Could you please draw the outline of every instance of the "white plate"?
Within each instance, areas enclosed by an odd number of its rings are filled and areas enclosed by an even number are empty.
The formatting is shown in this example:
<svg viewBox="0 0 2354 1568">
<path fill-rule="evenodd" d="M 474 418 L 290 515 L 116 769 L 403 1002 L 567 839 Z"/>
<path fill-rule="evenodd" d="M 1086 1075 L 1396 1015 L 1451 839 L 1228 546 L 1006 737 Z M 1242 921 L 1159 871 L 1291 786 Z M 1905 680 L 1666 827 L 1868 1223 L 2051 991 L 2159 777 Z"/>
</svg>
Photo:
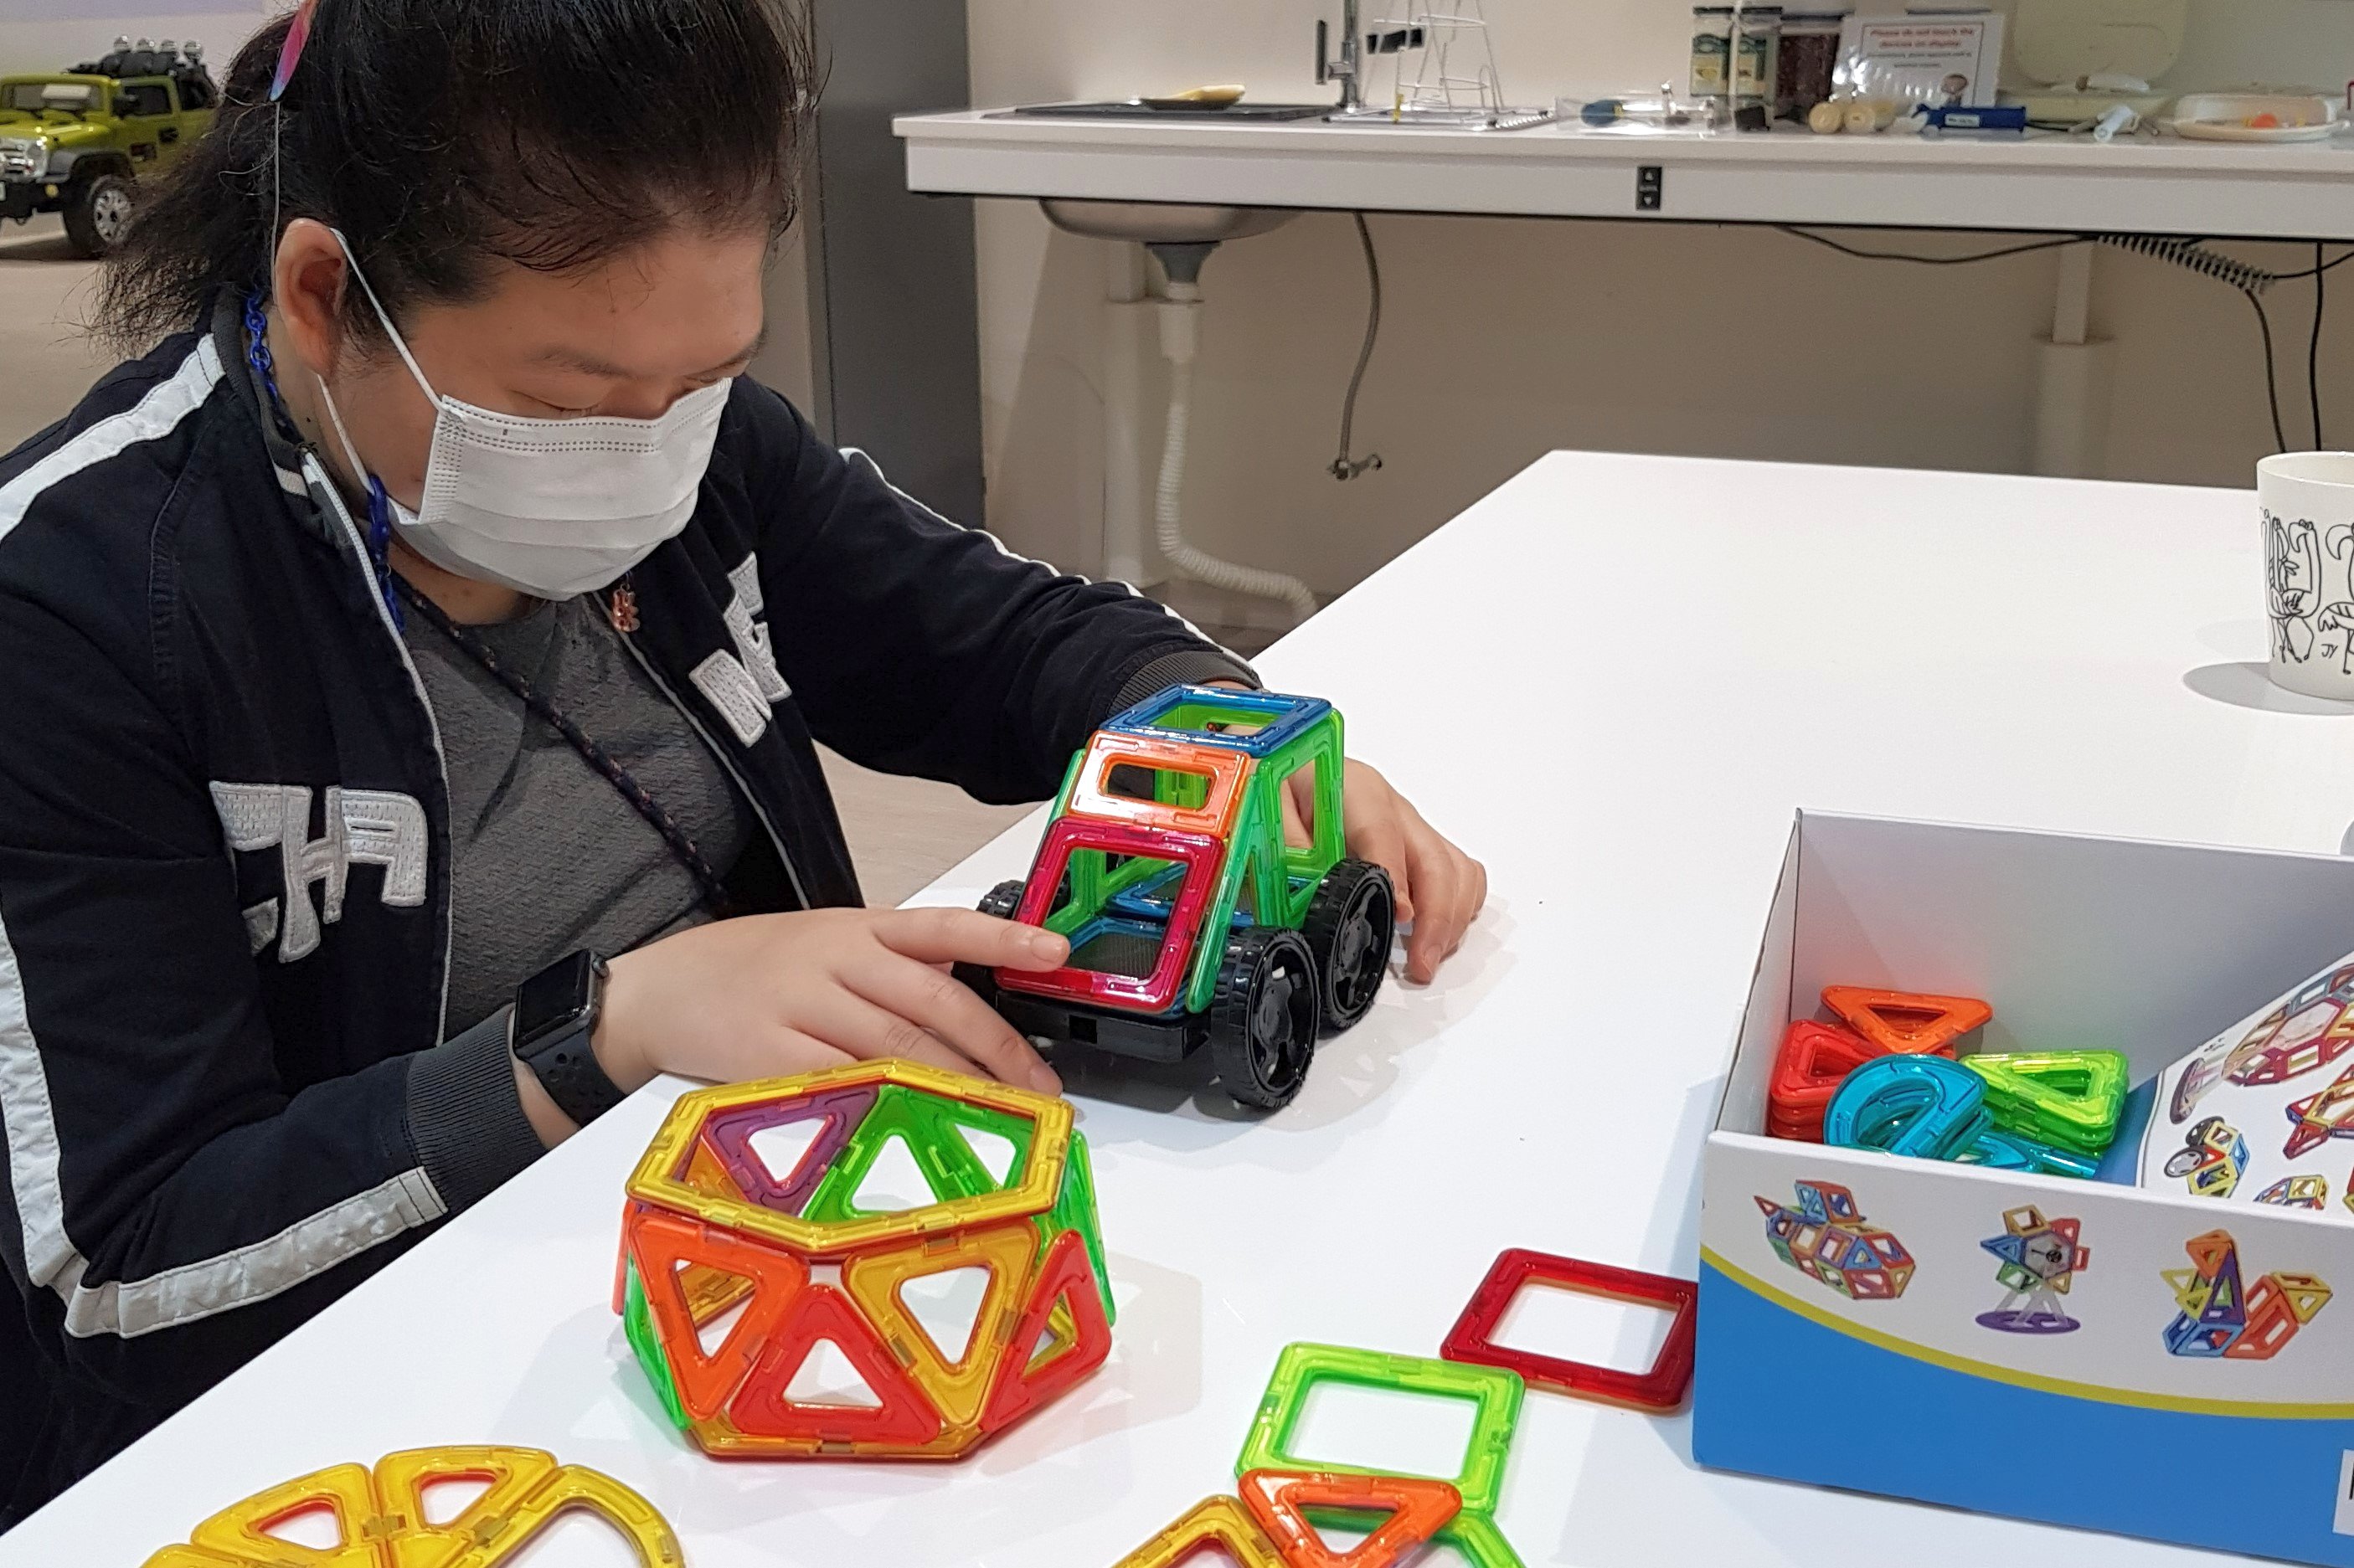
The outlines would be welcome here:
<svg viewBox="0 0 2354 1568">
<path fill-rule="evenodd" d="M 2335 123 L 2253 127 L 2236 121 L 2194 121 L 2178 119 L 2172 122 L 2176 133 L 2183 138 L 2222 142 L 2304 143 L 2325 141 L 2336 135 L 2340 126 Z"/>
</svg>

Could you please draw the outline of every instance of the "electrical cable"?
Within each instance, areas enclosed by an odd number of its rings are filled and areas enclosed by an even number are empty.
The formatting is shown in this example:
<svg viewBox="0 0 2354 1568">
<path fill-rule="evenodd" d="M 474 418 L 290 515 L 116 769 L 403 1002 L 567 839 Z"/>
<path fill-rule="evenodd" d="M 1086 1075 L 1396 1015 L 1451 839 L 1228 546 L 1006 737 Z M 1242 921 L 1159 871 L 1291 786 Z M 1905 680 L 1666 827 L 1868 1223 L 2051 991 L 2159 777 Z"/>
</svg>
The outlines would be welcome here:
<svg viewBox="0 0 2354 1568">
<path fill-rule="evenodd" d="M 1361 460 L 1352 456 L 1353 418 L 1362 385 L 1378 337 L 1382 313 L 1383 295 L 1378 260 L 1366 217 L 1362 211 L 1352 214 L 1363 249 L 1369 287 L 1369 305 L 1365 333 L 1341 410 L 1338 453 L 1329 471 L 1337 481 L 1346 482 L 1369 470 L 1381 470 L 1384 461 L 1378 453 L 1370 453 Z"/>
<path fill-rule="evenodd" d="M 2234 287 L 2247 299 L 2257 317 L 2264 356 L 2267 401 L 2276 451 L 2288 450 L 2277 387 L 2277 363 L 2270 320 L 2260 296 L 2275 283 L 2311 277 L 2316 288 L 2314 323 L 2308 349 L 2308 387 L 2315 449 L 2323 446 L 2318 387 L 2318 364 L 2327 272 L 2354 259 L 2354 249 L 2334 259 L 2324 259 L 2322 243 L 2316 242 L 2313 268 L 2279 274 L 2207 249 L 2203 238 L 2105 233 L 2062 237 L 1955 257 L 1925 256 L 1914 253 L 1864 250 L 1794 226 L 1774 225 L 1779 231 L 1859 259 L 1942 265 L 1967 264 L 2082 243 L 2097 243 L 2160 260 Z"/>
<path fill-rule="evenodd" d="M 1897 251 L 1876 251 L 1861 249 L 1804 228 L 1785 225 L 1775 225 L 1780 232 L 1820 245 L 1850 257 L 1866 260 L 1899 261 L 1927 265 L 1963 265 L 2090 242 L 2092 236 L 2072 235 L 2023 243 L 1992 250 L 1958 256 L 1930 256 Z"/>
<path fill-rule="evenodd" d="M 2313 450 L 2324 450 L 2323 422 L 2319 396 L 2318 367 L 2326 298 L 2326 268 L 2323 263 L 2323 243 L 2316 240 L 2314 248 L 2316 263 L 2313 275 L 2314 291 L 2314 309 L 2308 349 L 2308 391 L 2312 422 Z"/>
<path fill-rule="evenodd" d="M 2297 281 L 2319 275 L 2354 260 L 2354 249 L 2313 269 L 2306 269 L 2292 272 L 2270 275 L 2274 281 Z"/>
<path fill-rule="evenodd" d="M 2268 317 L 2257 290 L 2243 287 L 2242 291 L 2254 311 L 2259 322 L 2264 361 L 2264 376 L 2276 452 L 2287 450 L 2276 386 L 2276 373 L 2274 344 Z"/>
<path fill-rule="evenodd" d="M 2202 239 L 2149 235 L 2102 234 L 2095 238 L 2104 245 L 2158 259 L 2229 284 L 2251 294 L 2260 294 L 2285 279 L 2281 275 L 2206 249 Z"/>
</svg>

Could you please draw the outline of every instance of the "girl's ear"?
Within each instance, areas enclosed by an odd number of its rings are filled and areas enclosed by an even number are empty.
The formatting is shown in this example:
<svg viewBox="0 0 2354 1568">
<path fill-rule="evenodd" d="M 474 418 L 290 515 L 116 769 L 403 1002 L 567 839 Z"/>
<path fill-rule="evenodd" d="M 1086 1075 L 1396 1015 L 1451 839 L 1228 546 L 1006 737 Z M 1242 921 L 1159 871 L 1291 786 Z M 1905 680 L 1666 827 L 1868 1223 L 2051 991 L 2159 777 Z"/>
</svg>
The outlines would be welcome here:
<svg viewBox="0 0 2354 1568">
<path fill-rule="evenodd" d="M 288 223 L 280 238 L 273 260 L 271 298 L 286 332 L 289 346 L 313 376 L 323 379 L 334 367 L 345 335 L 342 304 L 351 272 L 340 243 L 328 227 L 312 218 L 297 218 Z"/>
</svg>

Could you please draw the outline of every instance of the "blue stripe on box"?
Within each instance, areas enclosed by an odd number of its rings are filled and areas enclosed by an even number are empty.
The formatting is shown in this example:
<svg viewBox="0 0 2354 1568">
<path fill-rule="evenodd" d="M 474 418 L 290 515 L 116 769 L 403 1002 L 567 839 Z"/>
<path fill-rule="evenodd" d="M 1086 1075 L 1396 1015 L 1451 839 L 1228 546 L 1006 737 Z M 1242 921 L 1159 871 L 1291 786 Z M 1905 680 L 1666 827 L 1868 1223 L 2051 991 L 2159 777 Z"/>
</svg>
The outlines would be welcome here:
<svg viewBox="0 0 2354 1568">
<path fill-rule="evenodd" d="M 1717 1467 L 2205 1547 L 2354 1568 L 2354 1504 L 2340 1497 L 2354 1450 L 2354 1420 L 2259 1417 L 2175 1411 L 2078 1397 L 1978 1377 L 1873 1344 L 1804 1317 L 1702 1262 L 1693 1427 L 1694 1457 Z"/>
</svg>

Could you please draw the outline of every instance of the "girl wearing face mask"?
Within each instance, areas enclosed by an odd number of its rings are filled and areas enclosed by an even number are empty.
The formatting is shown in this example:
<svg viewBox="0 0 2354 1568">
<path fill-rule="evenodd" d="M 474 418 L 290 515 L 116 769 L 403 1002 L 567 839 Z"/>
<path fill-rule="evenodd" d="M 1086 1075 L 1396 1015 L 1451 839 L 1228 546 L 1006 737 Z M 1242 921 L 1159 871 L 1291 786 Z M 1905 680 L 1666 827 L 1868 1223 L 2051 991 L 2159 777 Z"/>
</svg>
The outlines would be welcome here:
<svg viewBox="0 0 2354 1568">
<path fill-rule="evenodd" d="M 795 121 L 813 80 L 804 37 L 768 0 L 328 0 L 261 33 L 237 59 L 216 127 L 149 199 L 105 282 L 105 324 L 147 349 L 0 467 L 0 1121 L 10 1160 L 0 1250 L 22 1302 L 0 1295 L 0 1373 L 41 1375 L 1 1401 L 34 1455 L 19 1508 L 87 1469 L 658 1071 L 735 1081 L 895 1054 L 1049 1090 L 1053 1073 L 947 966 L 1057 964 L 1062 938 L 967 910 L 864 910 L 813 746 L 1008 802 L 1049 796 L 1074 748 L 1109 714 L 1175 681 L 1251 683 L 1249 668 L 1128 588 L 1057 574 L 926 509 L 745 373 L 760 343 L 763 265 L 791 217 Z M 1389 867 L 1414 927 L 1408 975 L 1426 980 L 1481 902 L 1484 876 L 1367 768 L 1351 767 L 1352 850 Z"/>
</svg>

